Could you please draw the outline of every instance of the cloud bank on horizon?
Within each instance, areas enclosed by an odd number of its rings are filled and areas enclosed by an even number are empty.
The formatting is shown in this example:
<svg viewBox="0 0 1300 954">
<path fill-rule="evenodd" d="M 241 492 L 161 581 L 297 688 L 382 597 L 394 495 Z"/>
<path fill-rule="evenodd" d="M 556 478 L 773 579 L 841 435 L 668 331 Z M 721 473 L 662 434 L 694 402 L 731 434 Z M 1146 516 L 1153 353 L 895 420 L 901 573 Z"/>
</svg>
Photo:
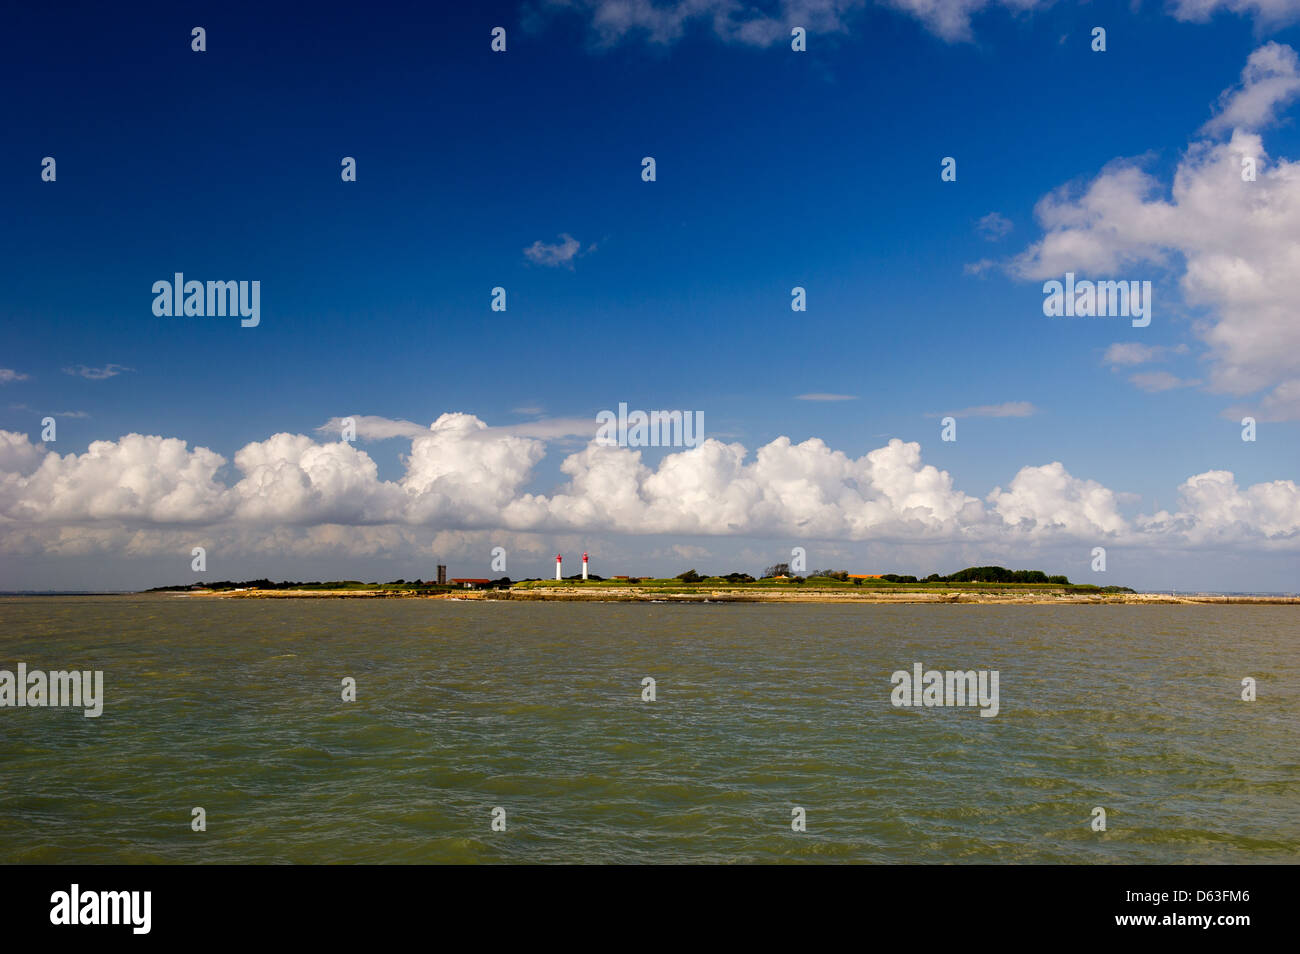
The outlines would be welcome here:
<svg viewBox="0 0 1300 954">
<path fill-rule="evenodd" d="M 923 463 L 919 443 L 896 440 L 855 459 L 815 438 L 797 444 L 781 436 L 750 454 L 741 444 L 708 439 L 697 447 L 667 454 L 652 468 L 637 449 L 591 442 L 562 461 L 568 481 L 549 496 L 527 490 L 535 467 L 545 454 L 545 441 L 489 426 L 473 415 L 447 412 L 417 437 L 395 431 L 390 436 L 411 439 L 400 480 L 381 480 L 375 460 L 354 444 L 283 433 L 246 445 L 233 456 L 239 480 L 223 483 L 218 474 L 228 462 L 220 454 L 175 438 L 129 434 L 116 441 L 95 441 L 84 454 L 58 454 L 18 433 L 0 430 L 0 546 L 7 552 L 91 552 L 123 546 L 137 531 L 150 531 L 154 546 L 173 551 L 203 528 L 254 527 L 287 546 L 297 531 L 321 525 L 418 527 L 436 530 L 488 530 L 769 537 L 858 541 L 1058 543 L 1069 539 L 1094 544 L 1251 547 L 1270 550 L 1300 551 L 1300 486 L 1290 479 L 1239 487 L 1232 473 L 1216 470 L 1190 476 L 1178 488 L 1179 508 L 1127 518 L 1121 514 L 1122 493 L 1070 473 L 1060 461 L 1025 466 L 981 499 L 956 488 L 952 474 Z"/>
</svg>

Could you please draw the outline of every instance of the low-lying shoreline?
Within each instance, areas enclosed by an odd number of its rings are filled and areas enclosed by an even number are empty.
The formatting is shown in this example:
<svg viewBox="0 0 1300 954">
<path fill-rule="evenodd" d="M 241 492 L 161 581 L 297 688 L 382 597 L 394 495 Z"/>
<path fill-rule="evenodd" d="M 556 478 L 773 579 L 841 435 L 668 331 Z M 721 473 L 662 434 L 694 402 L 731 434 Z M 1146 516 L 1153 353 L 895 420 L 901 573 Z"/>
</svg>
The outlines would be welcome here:
<svg viewBox="0 0 1300 954">
<path fill-rule="evenodd" d="M 469 600 L 482 601 L 684 603 L 797 603 L 1046 605 L 1091 604 L 1163 605 L 1172 604 L 1251 605 L 1298 605 L 1300 597 L 1280 596 L 1243 596 L 1151 593 L 1074 593 L 1066 591 L 1013 592 L 960 590 L 911 591 L 784 589 L 741 589 L 713 588 L 690 592 L 663 592 L 631 586 L 594 588 L 553 586 L 542 588 L 516 588 L 497 590 L 468 590 L 430 594 L 412 590 L 323 589 L 283 590 L 195 590 L 176 594 L 184 597 L 278 599 L 320 598 Z"/>
</svg>

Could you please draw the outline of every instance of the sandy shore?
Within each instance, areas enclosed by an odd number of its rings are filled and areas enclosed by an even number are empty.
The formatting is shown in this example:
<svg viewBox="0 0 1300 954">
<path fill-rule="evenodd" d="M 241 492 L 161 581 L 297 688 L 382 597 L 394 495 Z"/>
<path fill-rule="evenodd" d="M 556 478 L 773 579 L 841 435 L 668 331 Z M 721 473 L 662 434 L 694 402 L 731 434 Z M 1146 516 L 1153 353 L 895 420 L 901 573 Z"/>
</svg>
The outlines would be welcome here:
<svg viewBox="0 0 1300 954">
<path fill-rule="evenodd" d="M 824 603 L 913 604 L 957 603 L 1001 605 L 1116 604 L 1138 605 L 1209 604 L 1298 605 L 1300 597 L 1145 594 L 1103 594 L 1042 591 L 1029 593 L 950 590 L 889 592 L 800 589 L 741 590 L 717 589 L 686 593 L 662 593 L 635 587 L 542 587 L 492 591 L 467 590 L 454 593 L 425 594 L 413 591 L 333 590 L 266 590 L 194 591 L 177 595 L 202 597 L 271 599 L 324 598 L 627 602 L 664 603 Z"/>
</svg>

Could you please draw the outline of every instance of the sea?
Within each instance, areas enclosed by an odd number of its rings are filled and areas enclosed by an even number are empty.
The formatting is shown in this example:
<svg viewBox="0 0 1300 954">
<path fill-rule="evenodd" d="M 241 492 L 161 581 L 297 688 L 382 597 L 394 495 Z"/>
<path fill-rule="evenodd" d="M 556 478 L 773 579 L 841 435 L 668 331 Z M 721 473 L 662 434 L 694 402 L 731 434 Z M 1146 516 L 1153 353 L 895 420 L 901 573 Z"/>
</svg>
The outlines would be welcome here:
<svg viewBox="0 0 1300 954">
<path fill-rule="evenodd" d="M 658 604 L 366 599 L 246 599 L 159 595 L 9 597 L 0 599 L 0 669 L 102 671 L 104 708 L 95 719 L 72 707 L 0 707 L 0 861 L 11 863 L 392 863 L 520 863 L 1231 864 L 1300 862 L 1300 611 L 1295 606 Z M 997 671 L 999 699 L 992 718 L 973 705 L 896 706 L 894 673 L 924 670 Z"/>
</svg>

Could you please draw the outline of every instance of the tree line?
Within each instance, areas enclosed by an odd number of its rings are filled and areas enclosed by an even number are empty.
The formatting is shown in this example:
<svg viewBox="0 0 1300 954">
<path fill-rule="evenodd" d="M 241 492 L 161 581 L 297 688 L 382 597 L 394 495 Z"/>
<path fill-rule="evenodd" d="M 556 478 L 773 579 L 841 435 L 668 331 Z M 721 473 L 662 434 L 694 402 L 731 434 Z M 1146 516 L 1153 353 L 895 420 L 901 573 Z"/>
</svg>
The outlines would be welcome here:
<svg viewBox="0 0 1300 954">
<path fill-rule="evenodd" d="M 999 566 L 976 566 L 963 569 L 948 575 L 933 573 L 923 578 L 910 575 L 882 574 L 880 579 L 893 583 L 1008 583 L 1072 585 L 1066 575 L 1049 575 L 1040 570 L 1013 570 Z M 848 570 L 825 569 L 812 571 L 805 576 L 791 574 L 789 563 L 778 563 L 765 568 L 760 579 L 786 577 L 799 582 L 814 578 L 828 578 L 843 582 L 851 580 Z M 696 583 L 708 578 L 693 568 L 679 574 L 675 578 L 687 583 Z M 746 573 L 733 572 L 719 577 L 730 582 L 756 582 L 755 578 Z"/>
</svg>

